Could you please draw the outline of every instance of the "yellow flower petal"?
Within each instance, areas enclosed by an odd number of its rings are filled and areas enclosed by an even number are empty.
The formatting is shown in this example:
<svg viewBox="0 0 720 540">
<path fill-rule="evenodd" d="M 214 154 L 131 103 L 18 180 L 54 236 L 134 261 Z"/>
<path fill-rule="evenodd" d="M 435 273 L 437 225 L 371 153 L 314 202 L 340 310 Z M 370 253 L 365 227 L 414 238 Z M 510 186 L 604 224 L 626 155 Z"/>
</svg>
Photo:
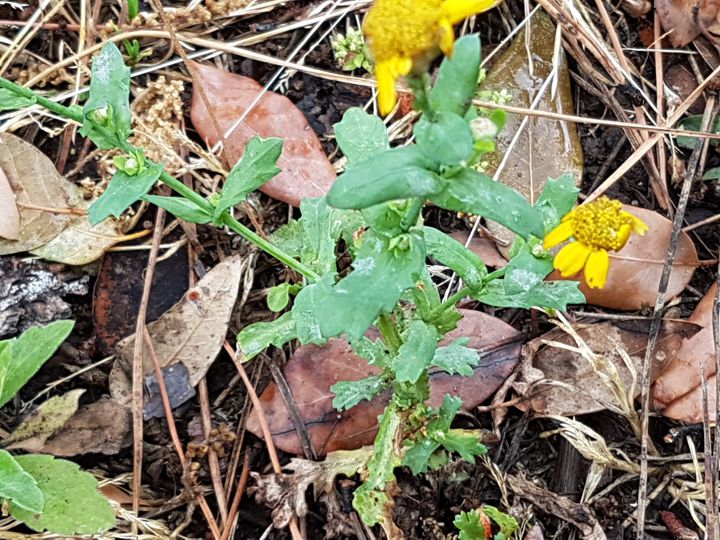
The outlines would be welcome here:
<svg viewBox="0 0 720 540">
<path fill-rule="evenodd" d="M 569 239 L 572 235 L 573 231 L 573 227 L 570 222 L 564 221 L 544 237 L 543 246 L 546 249 L 550 249 Z"/>
<path fill-rule="evenodd" d="M 442 51 L 447 57 L 451 57 L 453 52 L 454 44 L 454 30 L 450 21 L 446 19 L 441 19 L 440 24 L 442 35 L 440 41 L 439 46 Z"/>
<path fill-rule="evenodd" d="M 650 228 L 640 219 L 634 216 L 630 216 L 633 218 L 633 232 L 641 236 L 643 236 Z"/>
<path fill-rule="evenodd" d="M 451 24 L 455 24 L 470 16 L 493 8 L 498 2 L 498 0 L 445 0 L 442 5 L 442 11 L 444 16 L 448 19 Z"/>
<path fill-rule="evenodd" d="M 408 74 L 411 70 L 413 66 L 413 60 L 410 58 L 395 58 L 395 70 L 397 76 L 404 76 Z"/>
<path fill-rule="evenodd" d="M 593 251 L 588 257 L 584 273 L 586 282 L 590 288 L 603 288 L 606 282 L 609 269 L 609 256 L 607 251 L 601 249 Z"/>
<path fill-rule="evenodd" d="M 633 228 L 631 224 L 625 224 L 620 227 L 617 233 L 620 245 L 619 249 L 623 248 L 627 242 L 632 232 Z"/>
<path fill-rule="evenodd" d="M 580 242 L 574 242 L 563 247 L 554 259 L 554 267 L 561 272 L 561 277 L 569 277 L 578 273 L 584 266 L 591 252 L 591 248 Z"/>
<path fill-rule="evenodd" d="M 397 101 L 395 83 L 398 76 L 395 70 L 395 63 L 394 59 L 389 61 L 378 63 L 376 67 L 376 77 L 378 85 L 378 102 L 380 113 L 383 117 L 392 111 Z"/>
</svg>

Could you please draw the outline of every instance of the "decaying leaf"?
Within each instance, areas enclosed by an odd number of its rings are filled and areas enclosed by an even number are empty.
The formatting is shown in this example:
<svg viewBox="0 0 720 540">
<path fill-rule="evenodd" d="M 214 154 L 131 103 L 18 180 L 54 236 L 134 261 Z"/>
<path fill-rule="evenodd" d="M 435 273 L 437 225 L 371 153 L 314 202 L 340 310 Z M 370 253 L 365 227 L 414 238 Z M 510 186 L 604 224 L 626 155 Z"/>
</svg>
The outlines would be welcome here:
<svg viewBox="0 0 720 540">
<path fill-rule="evenodd" d="M 656 12 L 659 17 L 663 27 L 668 34 L 671 44 L 675 47 L 681 47 L 689 43 L 716 21 L 720 7 L 720 0 L 655 0 L 655 6 Z"/>
<path fill-rule="evenodd" d="M 157 320 L 147 325 L 155 353 L 161 368 L 181 362 L 187 368 L 190 384 L 195 386 L 205 374 L 217 356 L 224 342 L 231 314 L 238 292 L 245 262 L 240 256 L 232 256 L 217 265 L 186 293 L 184 299 L 169 310 Z M 130 372 L 133 354 L 135 334 L 118 343 L 116 348 L 119 356 L 117 361 L 120 371 Z M 117 368 L 112 370 L 110 383 L 113 395 L 120 403 L 125 403 L 127 396 L 121 389 L 126 387 Z M 144 373 L 146 377 L 155 373 L 149 350 L 144 343 L 143 350 Z"/>
<path fill-rule="evenodd" d="M 678 351 L 671 356 L 665 368 L 653 384 L 652 393 L 655 408 L 665 416 L 688 423 L 698 423 L 703 421 L 702 371 L 707 382 L 708 411 L 711 419 L 715 417 L 716 391 L 715 354 L 712 325 L 712 315 L 714 299 L 718 286 L 713 285 L 698 304 L 689 321 L 699 324 L 702 328 L 697 334 L 684 340 Z"/>
<path fill-rule="evenodd" d="M 20 215 L 15 201 L 15 197 L 7 177 L 0 167 L 0 238 L 4 238 L 10 240 L 18 240 L 20 232 Z"/>
<path fill-rule="evenodd" d="M 378 373 L 378 369 L 356 355 L 345 340 L 330 340 L 326 346 L 305 345 L 297 349 L 284 368 L 284 375 L 306 426 L 316 452 L 320 455 L 340 449 L 355 449 L 372 443 L 377 430 L 377 416 L 381 414 L 390 398 L 388 392 L 381 394 L 371 401 L 363 401 L 348 410 L 339 412 L 332 406 L 333 394 L 329 387 L 340 381 L 359 380 Z M 480 362 L 472 377 L 452 376 L 443 371 L 435 370 L 431 372 L 431 405 L 438 407 L 446 393 L 462 397 L 464 409 L 472 409 L 492 395 L 512 372 L 518 360 L 521 334 L 505 322 L 480 312 L 462 309 L 463 317 L 455 330 L 447 335 L 441 344 L 445 345 L 461 337 L 470 337 L 468 346 L 480 351 Z M 302 446 L 277 385 L 270 382 L 260 397 L 267 417 L 275 446 L 288 453 L 302 454 Z M 248 420 L 247 427 L 252 433 L 262 437 L 257 417 L 253 411 Z"/>
<path fill-rule="evenodd" d="M 578 185 L 582 177 L 583 163 L 582 148 L 575 124 L 563 121 L 509 114 L 505 128 L 500 133 L 496 141 L 496 151 L 486 157 L 489 163 L 488 174 L 492 175 L 503 160 L 508 159 L 498 180 L 524 194 L 532 204 L 537 201 L 548 178 L 556 178 L 566 173 L 572 174 Z M 518 107 L 530 107 L 536 98 L 543 84 L 550 75 L 554 64 L 558 64 L 556 98 L 551 100 L 551 91 L 549 86 L 539 102 L 537 110 L 568 114 L 574 111 L 567 60 L 561 47 L 558 59 L 554 62 L 555 26 L 549 16 L 540 10 L 532 18 L 529 24 L 529 39 L 526 44 L 526 32 L 520 32 L 509 47 L 492 67 L 481 86 L 480 91 L 508 91 L 512 96 L 511 105 Z M 500 252 L 507 256 L 514 234 L 507 229 L 494 222 L 488 222 L 488 227 L 496 237 L 507 242 L 507 247 L 499 245 Z M 525 117 L 529 121 L 508 155 L 507 151 Z M 532 69 L 527 65 L 532 61 Z"/>
<path fill-rule="evenodd" d="M 32 437 L 16 440 L 7 448 L 18 449 L 63 457 L 68 457 L 90 453 L 99 453 L 109 455 L 116 454 L 131 443 L 131 411 L 113 399 L 100 399 L 99 401 L 83 406 L 68 418 L 52 433 L 41 433 Z"/>
<path fill-rule="evenodd" d="M 580 279 L 580 288 L 589 304 L 622 310 L 635 310 L 654 306 L 672 230 L 672 222 L 654 211 L 623 205 L 624 209 L 641 219 L 648 225 L 649 231 L 643 236 L 633 235 L 622 250 L 610 253 L 610 268 L 606 284 L 602 289 L 589 289 L 583 279 L 574 276 L 567 279 Z M 680 294 L 686 287 L 699 263 L 696 250 L 691 238 L 686 233 L 681 232 L 666 295 L 668 300 Z M 550 278 L 559 278 L 559 274 L 555 273 Z"/>
<path fill-rule="evenodd" d="M 25 251 L 41 246 L 56 236 L 73 220 L 73 216 L 27 208 L 23 205 L 47 208 L 65 208 L 74 206 L 80 200 L 76 187 L 59 174 L 51 160 L 39 150 L 18 137 L 7 133 L 0 133 L 0 167 L 4 172 L 15 197 L 15 201 L 19 210 L 20 222 L 19 234 L 15 240 L 0 239 L 0 255 Z"/>
<path fill-rule="evenodd" d="M 318 197 L 327 193 L 336 176 L 333 168 L 326 156 L 316 135 L 303 114 L 289 99 L 284 96 L 268 91 L 263 94 L 247 116 L 224 142 L 223 156 L 228 166 L 232 167 L 239 160 L 248 141 L 257 134 L 265 138 L 278 137 L 283 138 L 283 150 L 277 164 L 282 171 L 259 189 L 272 197 L 297 207 L 303 198 Z M 209 66 L 194 64 L 194 70 L 212 108 L 210 115 L 199 90 L 194 87 L 191 108 L 191 121 L 202 138 L 212 145 L 218 142 L 235 124 L 261 94 L 263 87 L 250 78 L 226 72 Z M 213 116 L 222 133 L 217 133 Z"/>
</svg>

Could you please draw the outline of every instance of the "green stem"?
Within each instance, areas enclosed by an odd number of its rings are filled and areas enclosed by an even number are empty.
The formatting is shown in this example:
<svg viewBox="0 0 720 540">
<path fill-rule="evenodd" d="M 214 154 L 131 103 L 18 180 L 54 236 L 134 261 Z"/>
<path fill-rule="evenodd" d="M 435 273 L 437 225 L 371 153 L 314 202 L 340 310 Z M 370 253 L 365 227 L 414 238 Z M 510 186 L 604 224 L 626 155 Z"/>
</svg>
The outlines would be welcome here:
<svg viewBox="0 0 720 540">
<path fill-rule="evenodd" d="M 32 90 L 12 82 L 4 78 L 0 77 L 0 88 L 4 88 L 13 92 L 29 100 L 34 104 L 38 104 L 55 113 L 66 118 L 73 120 L 79 123 L 83 123 L 83 114 L 81 110 L 77 108 L 66 107 L 37 94 Z"/>
<path fill-rule="evenodd" d="M 458 301 L 467 296 L 471 293 L 470 287 L 464 286 L 442 303 L 431 311 L 427 317 L 428 321 L 432 321 L 441 315 L 446 311 L 454 306 Z"/>
</svg>

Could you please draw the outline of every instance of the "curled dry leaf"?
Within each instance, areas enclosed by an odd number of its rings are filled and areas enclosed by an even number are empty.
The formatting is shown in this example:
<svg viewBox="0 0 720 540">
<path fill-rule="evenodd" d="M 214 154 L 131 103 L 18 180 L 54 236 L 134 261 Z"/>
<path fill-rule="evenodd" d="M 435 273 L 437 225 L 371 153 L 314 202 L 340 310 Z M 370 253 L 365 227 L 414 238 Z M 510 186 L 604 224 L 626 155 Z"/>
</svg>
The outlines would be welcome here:
<svg viewBox="0 0 720 540">
<path fill-rule="evenodd" d="M 183 300 L 171 308 L 157 320 L 147 325 L 155 353 L 161 368 L 181 362 L 187 369 L 190 383 L 193 387 L 202 379 L 222 348 L 230 318 L 239 290 L 240 283 L 247 261 L 239 256 L 232 256 L 217 265 L 186 293 Z M 136 336 L 134 334 L 119 342 L 116 348 L 119 356 L 110 376 L 110 386 L 114 397 L 121 403 L 126 403 L 130 394 L 125 392 L 127 385 L 122 372 L 130 373 Z M 148 346 L 143 344 L 143 370 L 146 377 L 155 373 Z"/>
<path fill-rule="evenodd" d="M 601 289 L 590 289 L 580 275 L 567 278 L 580 280 L 580 289 L 586 297 L 587 303 L 613 309 L 626 310 L 635 310 L 654 306 L 657 296 L 658 288 L 672 231 L 672 222 L 654 211 L 623 205 L 624 209 L 641 219 L 648 225 L 649 229 L 644 236 L 633 235 L 622 250 L 610 253 L 610 267 L 606 285 Z M 689 235 L 681 231 L 667 291 L 667 300 L 675 297 L 685 289 L 699 263 L 696 249 Z M 559 274 L 555 272 L 550 278 L 561 279 Z"/>
<path fill-rule="evenodd" d="M 708 411 L 711 419 L 715 417 L 716 399 L 715 347 L 712 326 L 712 315 L 714 299 L 718 288 L 714 284 L 699 303 L 689 319 L 692 322 L 699 324 L 702 328 L 697 334 L 684 340 L 675 354 L 671 355 L 665 368 L 652 386 L 652 394 L 655 408 L 665 416 L 688 423 L 698 423 L 703 421 L 703 405 L 702 384 L 703 370 L 707 385 Z"/>
<path fill-rule="evenodd" d="M 288 98 L 270 91 L 264 92 L 263 87 L 250 78 L 229 73 L 209 66 L 194 64 L 194 71 L 197 77 L 193 91 L 191 110 L 191 120 L 201 137 L 212 145 L 218 142 L 246 112 L 251 105 L 258 99 L 247 116 L 232 132 L 224 142 L 223 156 L 228 166 L 232 167 L 240 158 L 247 142 L 257 134 L 265 138 L 278 137 L 283 139 L 283 150 L 277 164 L 282 171 L 259 189 L 272 197 L 297 207 L 303 198 L 325 195 L 337 176 L 316 135 L 303 114 Z M 201 85 L 212 109 L 209 113 L 197 84 Z M 218 135 L 213 117 L 222 133 Z"/>
<path fill-rule="evenodd" d="M 720 0 L 655 0 L 655 6 L 656 12 L 664 29 L 668 34 L 671 44 L 675 47 L 682 47 L 691 42 L 716 21 L 720 8 Z"/>
<path fill-rule="evenodd" d="M 581 181 L 584 162 L 582 148 L 575 124 L 556 120 L 528 117 L 528 122 L 512 149 L 507 151 L 525 117 L 509 114 L 506 125 L 498 135 L 495 152 L 486 156 L 489 163 L 488 174 L 492 175 L 503 160 L 508 159 L 498 180 L 523 194 L 532 204 L 537 201 L 549 177 L 556 178 L 567 173 L 572 174 L 577 183 Z M 547 88 L 538 105 L 537 110 L 568 114 L 574 110 L 568 65 L 562 47 L 558 59 L 554 61 L 555 26 L 549 16 L 540 10 L 532 18 L 529 25 L 529 32 L 520 32 L 507 50 L 500 57 L 490 70 L 487 77 L 480 87 L 481 91 L 508 91 L 512 96 L 512 105 L 518 107 L 530 107 L 546 79 L 550 76 L 554 65 L 558 64 L 556 98 L 551 100 L 551 89 Z M 506 246 L 498 246 L 500 252 L 507 256 L 514 234 L 507 229 L 494 222 L 488 222 L 488 227 L 496 237 L 507 242 Z M 528 56 L 532 59 L 532 69 L 528 64 Z M 526 44 L 526 35 L 531 36 Z"/>
<path fill-rule="evenodd" d="M 6 175 L 0 167 L 0 238 L 4 238 L 10 240 L 18 240 L 20 232 L 20 215 L 15 200 L 15 196 Z"/>
<path fill-rule="evenodd" d="M 378 368 L 368 365 L 366 361 L 354 354 L 349 344 L 343 340 L 330 340 L 325 346 L 305 345 L 297 349 L 284 368 L 284 374 L 316 452 L 321 456 L 334 450 L 359 448 L 373 442 L 377 429 L 377 417 L 382 413 L 389 399 L 387 392 L 370 401 L 364 401 L 349 410 L 339 412 L 332 407 L 333 394 L 329 388 L 338 381 L 358 380 L 378 373 Z M 522 335 L 508 324 L 498 319 L 477 311 L 461 310 L 463 317 L 455 330 L 446 336 L 441 346 L 461 337 L 470 337 L 468 345 L 481 352 L 480 362 L 473 377 L 452 376 L 442 371 L 431 372 L 431 405 L 438 407 L 444 396 L 450 394 L 461 397 L 466 410 L 472 409 L 491 396 L 512 372 L 518 360 Z M 270 383 L 260 397 L 275 445 L 285 452 L 302 454 L 302 446 L 282 397 L 275 383 Z M 248 430 L 262 438 L 258 417 L 254 411 L 248 419 Z"/>
</svg>

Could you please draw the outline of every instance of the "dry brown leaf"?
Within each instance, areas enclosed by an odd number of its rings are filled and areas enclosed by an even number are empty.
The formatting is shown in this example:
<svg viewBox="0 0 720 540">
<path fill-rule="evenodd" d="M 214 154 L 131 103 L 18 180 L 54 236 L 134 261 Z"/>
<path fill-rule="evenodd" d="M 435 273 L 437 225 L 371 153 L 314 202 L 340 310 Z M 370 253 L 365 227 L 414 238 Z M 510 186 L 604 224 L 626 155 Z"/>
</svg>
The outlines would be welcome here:
<svg viewBox="0 0 720 540">
<path fill-rule="evenodd" d="M 711 418 L 715 417 L 716 390 L 715 371 L 715 348 L 712 327 L 712 312 L 717 286 L 713 284 L 688 320 L 701 325 L 702 329 L 698 333 L 684 341 L 678 351 L 671 356 L 665 368 L 653 384 L 652 391 L 654 405 L 664 416 L 688 423 L 698 423 L 703 421 L 702 370 L 707 382 L 708 411 Z"/>
<path fill-rule="evenodd" d="M 187 292 L 183 300 L 171 308 L 157 320 L 147 325 L 155 353 L 161 368 L 180 362 L 188 369 L 190 383 L 194 386 L 202 379 L 222 348 L 233 307 L 236 299 L 245 262 L 241 257 L 236 255 L 228 258 L 214 267 L 192 288 Z M 133 355 L 135 334 L 118 342 L 117 349 L 119 357 L 116 363 L 120 369 L 113 369 L 110 382 L 113 395 L 120 403 L 126 403 L 127 396 L 123 391 L 126 387 L 120 372 L 125 371 L 129 374 Z M 148 347 L 143 345 L 143 368 L 145 376 L 153 375 L 154 369 Z"/>
<path fill-rule="evenodd" d="M 20 215 L 15 201 L 15 197 L 7 177 L 0 167 L 0 237 L 10 240 L 18 240 L 20 232 Z"/>
<path fill-rule="evenodd" d="M 527 117 L 528 123 L 510 153 L 506 155 L 511 142 L 525 117 L 508 113 L 506 126 L 500 133 L 496 141 L 496 151 L 486 157 L 489 163 L 488 174 L 492 175 L 504 159 L 508 160 L 498 180 L 521 193 L 533 204 L 537 201 L 549 177 L 556 178 L 564 174 L 572 174 L 577 184 L 581 181 L 584 162 L 582 148 L 575 124 L 556 120 Z M 500 57 L 489 72 L 480 90 L 507 91 L 512 95 L 511 105 L 518 107 L 530 107 L 543 84 L 552 71 L 554 62 L 555 25 L 545 12 L 539 11 L 533 16 L 529 25 L 530 39 L 526 45 L 526 32 L 520 32 L 507 50 Z M 574 110 L 567 61 L 561 48 L 558 63 L 556 98 L 552 101 L 550 87 L 546 90 L 538 105 L 537 110 L 568 114 Z M 488 227 L 496 237 L 507 242 L 507 246 L 498 246 L 500 252 L 507 256 L 514 234 L 507 229 L 494 222 L 488 222 Z M 532 62 L 532 73 L 528 65 L 528 55 Z"/>
<path fill-rule="evenodd" d="M 672 231 L 672 222 L 654 211 L 623 205 L 624 209 L 641 219 L 648 225 L 649 231 L 643 236 L 633 235 L 622 250 L 610 253 L 610 268 L 606 284 L 602 289 L 589 289 L 581 275 L 568 278 L 580 280 L 580 289 L 586 297 L 587 303 L 613 309 L 626 310 L 635 310 L 654 306 L 657 296 L 658 288 Z M 690 236 L 681 231 L 666 295 L 668 300 L 680 294 L 686 287 L 699 263 L 696 250 Z M 551 279 L 560 279 L 558 272 L 551 274 Z"/>
<path fill-rule="evenodd" d="M 668 34 L 670 41 L 674 47 L 681 47 L 688 44 L 699 35 L 716 20 L 720 7 L 720 0 L 655 0 L 655 8 L 664 29 Z"/>
<path fill-rule="evenodd" d="M 7 240 L 0 238 L 0 255 L 26 251 L 41 246 L 55 237 L 73 220 L 72 216 L 24 208 L 22 204 L 48 208 L 61 208 L 72 207 L 80 200 L 76 187 L 59 174 L 51 160 L 39 150 L 18 137 L 7 133 L 0 133 L 0 168 L 4 171 L 15 198 L 15 202 L 19 208 L 20 224 L 19 233 L 16 240 Z"/>
<path fill-rule="evenodd" d="M 229 167 L 233 166 L 240 158 L 249 139 L 258 134 L 264 137 L 278 137 L 283 139 L 283 150 L 277 164 L 281 172 L 259 189 L 272 197 L 297 207 L 303 198 L 318 197 L 326 194 L 337 176 L 316 135 L 303 114 L 287 97 L 268 91 L 263 94 L 242 123 L 238 125 L 224 143 L 223 156 Z M 191 119 L 200 136 L 211 145 L 215 144 L 242 116 L 263 90 L 262 86 L 250 78 L 226 72 L 209 66 L 194 64 L 194 70 L 212 108 L 212 116 L 208 112 L 198 88 L 194 85 L 191 109 Z M 217 133 L 211 116 L 215 118 L 222 133 Z"/>
<path fill-rule="evenodd" d="M 306 425 L 315 450 L 320 455 L 336 450 L 358 448 L 372 443 L 377 429 L 377 417 L 384 409 L 389 397 L 388 393 L 382 394 L 370 402 L 365 401 L 346 411 L 339 412 L 332 407 L 333 395 L 329 388 L 338 381 L 357 380 L 378 373 L 378 369 L 354 354 L 349 344 L 343 340 L 330 340 L 326 346 L 305 345 L 297 349 L 284 368 L 284 374 L 300 413 Z M 439 370 L 431 373 L 431 404 L 438 407 L 446 393 L 462 397 L 464 409 L 472 409 L 492 395 L 512 372 L 518 360 L 521 334 L 505 322 L 477 311 L 461 310 L 464 316 L 457 329 L 447 335 L 441 344 L 445 345 L 460 337 L 470 337 L 469 346 L 482 352 L 480 362 L 473 377 L 452 376 Z M 302 447 L 276 383 L 270 383 L 260 397 L 275 444 L 280 450 L 301 455 Z M 262 435 L 256 413 L 252 412 L 248 420 L 247 429 L 261 438 Z"/>
<path fill-rule="evenodd" d="M 474 236 L 468 246 L 468 248 L 481 258 L 488 267 L 499 268 L 506 266 L 508 261 L 502 255 L 498 250 L 495 244 L 488 238 L 478 236 Z M 465 245 L 469 231 L 457 231 L 450 234 L 452 238 Z"/>
</svg>

